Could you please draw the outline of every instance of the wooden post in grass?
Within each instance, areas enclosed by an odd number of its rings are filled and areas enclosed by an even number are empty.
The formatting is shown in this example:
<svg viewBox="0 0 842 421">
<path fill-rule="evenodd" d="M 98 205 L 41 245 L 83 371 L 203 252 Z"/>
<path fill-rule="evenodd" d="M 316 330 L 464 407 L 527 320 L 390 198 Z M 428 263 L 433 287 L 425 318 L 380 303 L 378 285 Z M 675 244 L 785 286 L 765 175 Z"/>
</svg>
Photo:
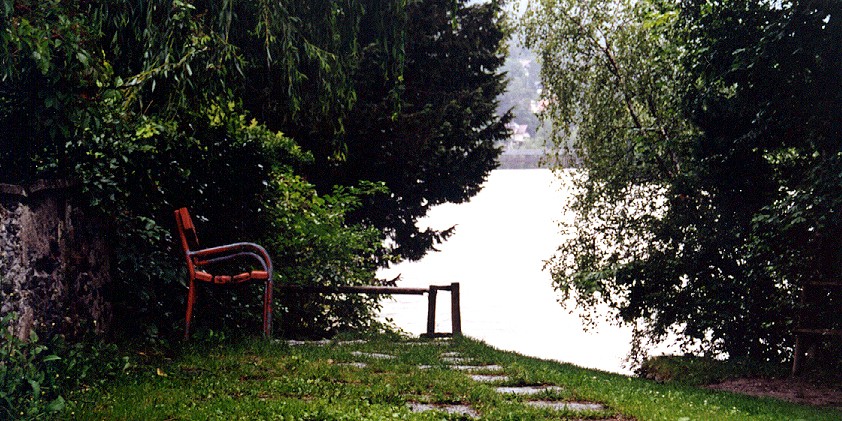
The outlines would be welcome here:
<svg viewBox="0 0 842 421">
<path fill-rule="evenodd" d="M 451 303 L 452 325 L 452 333 L 454 336 L 458 336 L 462 334 L 461 329 L 461 322 L 460 299 L 460 286 L 458 282 L 451 283 L 450 293 L 451 291 Z"/>
<path fill-rule="evenodd" d="M 430 286 L 428 294 L 428 306 L 427 329 L 427 335 L 432 338 L 435 337 L 435 320 L 436 306 L 437 288 L 434 286 Z"/>
</svg>

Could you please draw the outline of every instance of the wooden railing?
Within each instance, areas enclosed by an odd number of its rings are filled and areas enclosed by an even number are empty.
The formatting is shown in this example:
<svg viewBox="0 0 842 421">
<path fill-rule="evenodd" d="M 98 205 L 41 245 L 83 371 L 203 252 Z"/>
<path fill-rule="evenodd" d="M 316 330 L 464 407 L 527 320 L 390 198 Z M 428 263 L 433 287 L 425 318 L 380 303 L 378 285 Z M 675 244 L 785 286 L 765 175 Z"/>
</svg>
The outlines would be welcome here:
<svg viewBox="0 0 842 421">
<path fill-rule="evenodd" d="M 818 320 L 811 312 L 816 311 L 816 307 L 820 306 L 823 301 L 828 302 L 828 297 L 834 289 L 838 298 L 842 287 L 842 281 L 815 281 L 805 283 L 802 287 L 795 332 L 795 341 L 792 370 L 792 376 L 800 376 L 803 372 L 807 357 L 814 354 L 820 340 L 830 337 L 842 337 L 842 329 L 819 326 L 824 320 Z M 837 312 L 842 310 L 836 307 Z"/>
<path fill-rule="evenodd" d="M 327 286 L 305 285 L 281 285 L 276 287 L 280 292 L 317 294 L 334 293 L 350 293 L 376 295 L 419 295 L 428 294 L 427 332 L 420 336 L 430 338 L 458 336 L 462 334 L 461 325 L 460 292 L 459 282 L 443 286 L 431 285 L 427 288 L 412 288 L 377 286 Z M 452 331 L 448 333 L 435 332 L 435 324 L 436 304 L 438 291 L 449 291 L 451 295 L 451 311 Z"/>
</svg>

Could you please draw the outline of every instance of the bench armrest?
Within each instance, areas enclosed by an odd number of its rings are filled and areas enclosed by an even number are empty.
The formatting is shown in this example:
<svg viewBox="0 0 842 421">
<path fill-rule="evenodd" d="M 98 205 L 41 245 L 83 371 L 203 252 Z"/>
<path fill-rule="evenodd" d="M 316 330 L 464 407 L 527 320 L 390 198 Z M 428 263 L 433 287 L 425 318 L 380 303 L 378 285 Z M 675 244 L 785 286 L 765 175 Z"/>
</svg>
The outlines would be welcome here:
<svg viewBox="0 0 842 421">
<path fill-rule="evenodd" d="M 200 266 L 232 259 L 239 257 L 251 257 L 258 261 L 265 271 L 269 273 L 271 279 L 273 269 L 271 259 L 265 249 L 258 244 L 245 242 L 241 242 L 194 251 L 189 251 L 188 256 L 193 260 L 195 265 Z"/>
</svg>

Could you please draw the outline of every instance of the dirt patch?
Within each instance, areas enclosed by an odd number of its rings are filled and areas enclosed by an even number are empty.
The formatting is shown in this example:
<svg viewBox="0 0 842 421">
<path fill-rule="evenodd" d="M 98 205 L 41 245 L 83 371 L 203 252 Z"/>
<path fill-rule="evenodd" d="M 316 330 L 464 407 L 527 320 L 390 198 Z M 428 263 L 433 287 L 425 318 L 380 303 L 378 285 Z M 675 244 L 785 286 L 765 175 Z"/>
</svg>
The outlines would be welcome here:
<svg viewBox="0 0 842 421">
<path fill-rule="evenodd" d="M 727 391 L 754 396 L 771 397 L 795 403 L 826 407 L 834 407 L 842 409 L 842 384 L 826 384 L 810 382 L 797 379 L 747 378 L 730 380 L 721 383 L 705 386 L 710 389 Z"/>
</svg>

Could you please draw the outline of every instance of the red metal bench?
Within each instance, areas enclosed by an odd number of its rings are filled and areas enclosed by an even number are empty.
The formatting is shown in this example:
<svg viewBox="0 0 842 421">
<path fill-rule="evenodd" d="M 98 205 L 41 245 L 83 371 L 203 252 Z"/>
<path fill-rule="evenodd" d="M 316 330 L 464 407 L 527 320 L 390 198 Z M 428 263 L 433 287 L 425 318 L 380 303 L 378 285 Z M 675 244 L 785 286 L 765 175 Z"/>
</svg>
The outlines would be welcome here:
<svg viewBox="0 0 842 421">
<path fill-rule="evenodd" d="M 240 283 L 254 280 L 265 282 L 263 317 L 264 322 L 263 326 L 264 336 L 268 338 L 271 334 L 272 315 L 273 269 L 271 260 L 265 249 L 257 244 L 244 242 L 203 249 L 199 249 L 199 243 L 195 227 L 186 208 L 181 208 L 174 212 L 182 248 L 185 254 L 188 269 L 189 283 L 185 327 L 185 339 L 189 338 L 192 318 L 197 293 L 196 281 L 217 284 L 229 284 Z M 262 270 L 253 270 L 236 274 L 224 274 L 212 273 L 207 270 L 207 265 L 242 257 L 253 259 L 260 264 Z"/>
</svg>

